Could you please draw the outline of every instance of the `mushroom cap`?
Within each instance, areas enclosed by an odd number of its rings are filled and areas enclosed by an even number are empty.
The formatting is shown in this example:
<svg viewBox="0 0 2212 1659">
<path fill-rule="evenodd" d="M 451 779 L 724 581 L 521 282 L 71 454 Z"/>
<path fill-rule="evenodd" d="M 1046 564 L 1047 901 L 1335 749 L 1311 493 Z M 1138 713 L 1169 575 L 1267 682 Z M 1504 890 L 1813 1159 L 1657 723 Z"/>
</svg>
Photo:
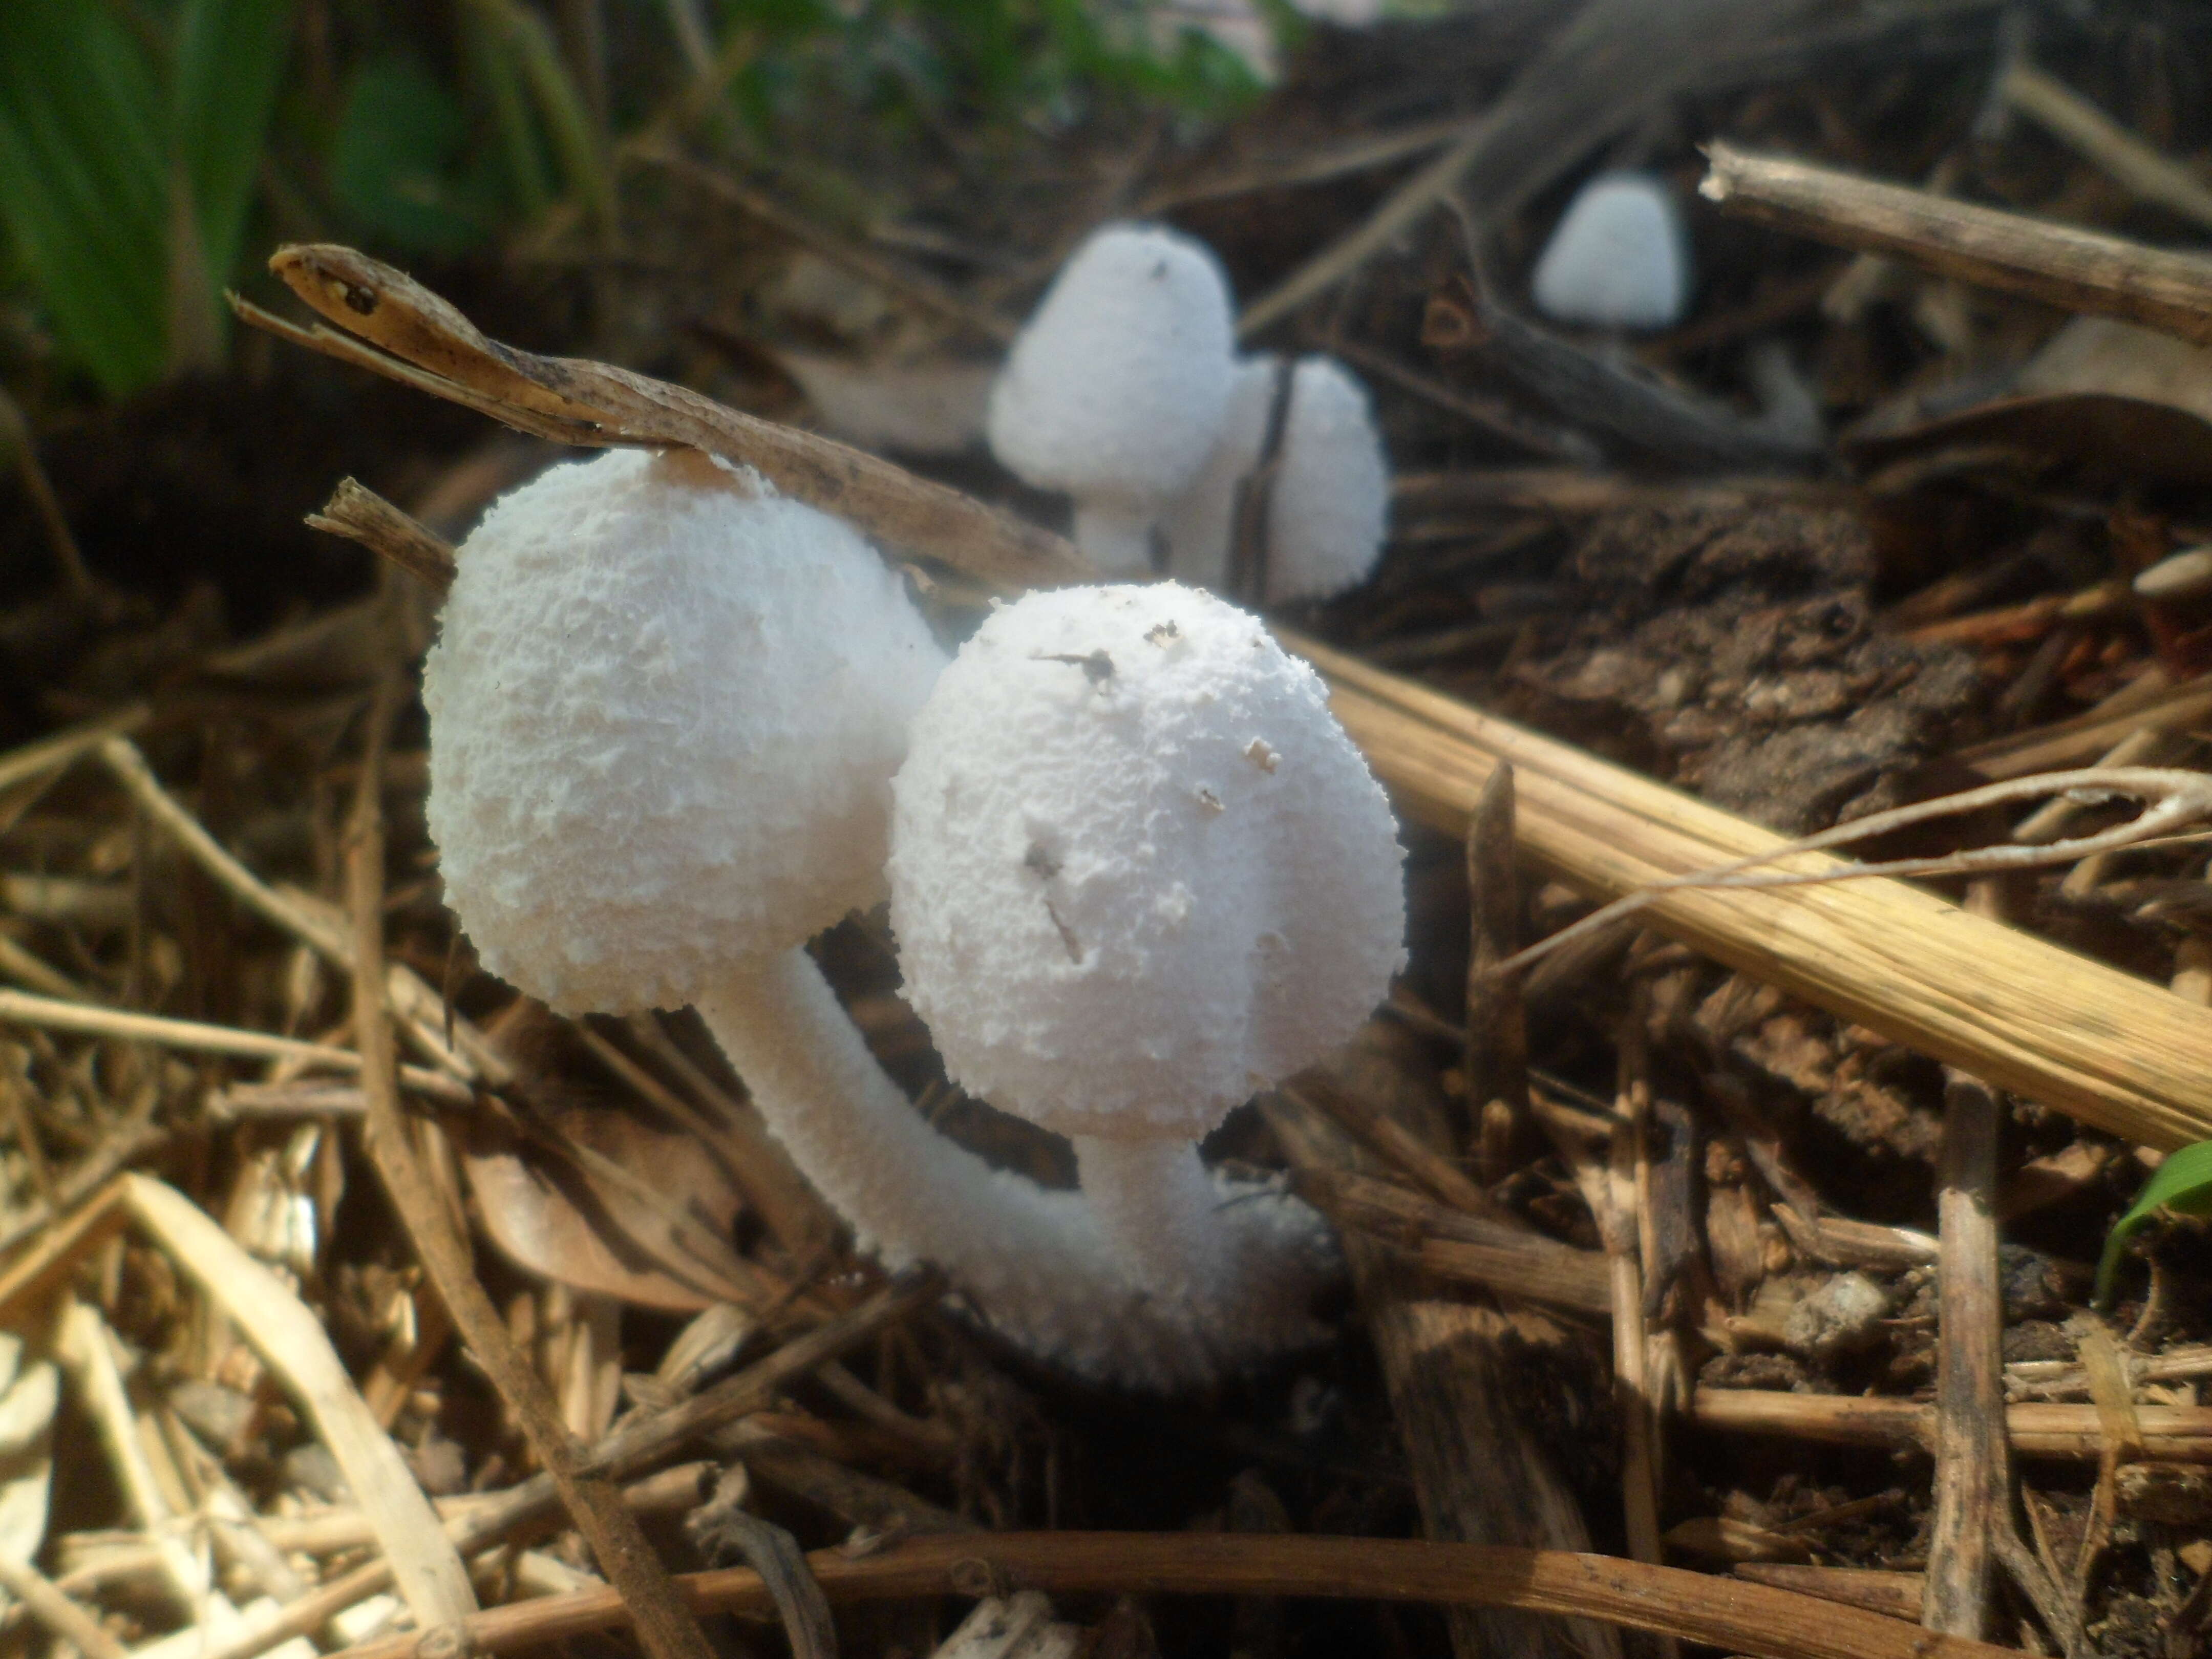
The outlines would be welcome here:
<svg viewBox="0 0 2212 1659">
<path fill-rule="evenodd" d="M 1531 289 L 1537 308 L 1556 321 L 1601 327 L 1658 330 L 1678 322 L 1685 311 L 1689 287 L 1688 244 L 1678 203 L 1665 185 L 1650 174 L 1629 172 L 1596 174 L 1585 183 L 1561 216 L 1534 268 Z"/>
<path fill-rule="evenodd" d="M 1389 466 L 1364 386 L 1340 362 L 1326 356 L 1309 356 L 1297 362 L 1268 513 L 1267 603 L 1330 597 L 1365 580 L 1380 553 L 1387 530 L 1390 484 Z"/>
<path fill-rule="evenodd" d="M 692 454 L 612 450 L 591 461 L 556 466 L 500 501 L 459 550 L 459 569 L 423 679 L 431 725 L 429 821 L 449 901 L 489 969 L 563 1012 L 628 1011 L 691 1001 L 720 964 L 794 945 L 878 896 L 888 837 L 889 781 L 903 755 L 905 728 L 945 660 L 898 580 L 853 530 L 810 507 L 775 496 L 758 477 Z"/>
<path fill-rule="evenodd" d="M 908 757 L 895 779 L 891 914 L 908 989 L 955 1079 L 998 1106 L 1061 1133 L 1119 1138 L 1202 1135 L 1258 1086 L 1319 1060 L 1356 1033 L 1404 962 L 1402 856 L 1384 794 L 1331 713 L 1319 677 L 1279 648 L 1256 618 L 1202 591 L 1169 582 L 1039 592 L 993 612 L 947 670 L 913 726 Z"/>
<path fill-rule="evenodd" d="M 1372 569 L 1387 532 L 1389 489 L 1389 466 L 1364 387 L 1336 359 L 1313 355 L 1294 365 L 1269 512 L 1266 604 L 1328 597 L 1363 580 Z M 1276 392 L 1279 360 L 1265 356 L 1241 360 L 1228 410 L 1204 471 L 1161 518 L 1171 574 L 1183 580 L 1221 590 L 1229 577 L 1239 485 L 1260 463 Z"/>
<path fill-rule="evenodd" d="M 1062 269 L 1014 344 L 992 394 L 987 426 L 991 448 L 1000 461 L 1029 483 L 1108 506 L 1144 520 L 1188 484 L 1204 463 L 1230 397 L 1234 329 L 1226 279 L 1211 251 L 1192 239 L 1157 228 L 1109 224 L 1090 237 Z"/>
</svg>

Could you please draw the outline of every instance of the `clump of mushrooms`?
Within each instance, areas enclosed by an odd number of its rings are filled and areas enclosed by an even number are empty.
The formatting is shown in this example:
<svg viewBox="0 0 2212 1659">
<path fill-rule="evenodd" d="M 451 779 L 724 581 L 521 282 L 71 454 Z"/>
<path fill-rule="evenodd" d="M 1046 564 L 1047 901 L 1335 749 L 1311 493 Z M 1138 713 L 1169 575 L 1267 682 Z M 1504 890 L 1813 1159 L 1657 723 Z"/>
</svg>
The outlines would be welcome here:
<svg viewBox="0 0 2212 1659">
<path fill-rule="evenodd" d="M 1076 544 L 1102 570 L 1121 574 L 1151 568 L 1150 532 L 1162 509 L 1188 485 L 1203 465 L 1229 401 L 1233 331 L 1227 283 L 1210 250 L 1189 238 L 1157 228 L 1111 224 L 1093 234 L 1063 267 L 1015 343 L 990 398 L 987 435 L 998 459 L 1028 483 L 1073 497 Z"/>
<path fill-rule="evenodd" d="M 1086 1200 L 994 1170 L 933 1131 L 876 1062 L 804 946 L 808 937 L 882 892 L 893 775 L 905 752 L 908 726 L 945 664 L 897 577 L 843 524 L 776 494 L 754 474 L 689 453 L 616 452 L 555 469 L 501 501 L 465 544 L 424 683 L 432 721 L 430 818 L 452 904 L 488 969 L 565 1012 L 621 1012 L 693 1001 L 798 1164 L 886 1265 L 936 1261 L 981 1319 L 1039 1355 L 1097 1379 L 1158 1387 L 1216 1377 L 1318 1334 L 1301 1303 L 1238 1321 L 1212 1299 L 1153 1296 L 1131 1275 Z"/>
<path fill-rule="evenodd" d="M 928 1023 L 951 1074 L 980 1098 L 1074 1139 L 1083 1188 L 1102 1228 L 1146 1288 L 1210 1309 L 1233 1340 L 1265 1340 L 1252 1322 L 1278 1318 L 1313 1273 L 1317 1224 L 1298 1205 L 1249 1194 L 1235 1203 L 1200 1163 L 1196 1143 L 1258 1089 L 1322 1060 L 1355 1034 L 1404 962 L 1401 856 L 1389 807 L 1363 759 L 1330 714 L 1319 678 L 1279 647 L 1255 617 L 1200 591 L 1171 582 L 1036 592 L 994 612 L 957 655 L 916 719 L 895 789 L 890 913 L 909 998 Z"/>
<path fill-rule="evenodd" d="M 1078 546 L 1109 575 L 1152 571 L 1157 536 L 1170 574 L 1261 605 L 1328 596 L 1363 580 L 1380 553 L 1388 514 L 1389 470 L 1364 390 L 1337 361 L 1316 355 L 1291 364 L 1270 356 L 1236 360 L 1229 286 L 1211 252 L 1190 239 L 1160 228 L 1115 224 L 1094 233 L 1065 266 L 1016 342 L 993 392 L 988 431 L 998 459 L 1028 483 L 1073 496 Z M 1238 568 L 1240 506 L 1249 501 L 1260 520 L 1243 543 L 1256 568 Z"/>
</svg>

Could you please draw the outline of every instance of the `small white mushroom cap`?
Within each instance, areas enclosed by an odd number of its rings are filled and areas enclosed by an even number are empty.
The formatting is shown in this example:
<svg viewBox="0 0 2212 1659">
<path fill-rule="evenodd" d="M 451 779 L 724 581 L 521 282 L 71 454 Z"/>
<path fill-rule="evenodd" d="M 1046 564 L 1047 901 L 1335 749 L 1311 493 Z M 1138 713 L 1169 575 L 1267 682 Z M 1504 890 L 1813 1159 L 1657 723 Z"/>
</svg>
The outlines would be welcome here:
<svg viewBox="0 0 2212 1659">
<path fill-rule="evenodd" d="M 1239 487 L 1260 463 L 1275 396 L 1280 360 L 1271 354 L 1238 359 L 1229 401 L 1212 449 L 1200 474 L 1163 514 L 1159 523 L 1168 551 L 1168 573 L 1178 580 L 1219 592 L 1226 586 L 1231 554 Z"/>
<path fill-rule="evenodd" d="M 690 454 L 612 450 L 592 460 L 556 466 L 500 501 L 465 543 L 423 684 L 432 724 L 428 816 L 449 900 L 489 969 L 564 1012 L 634 1010 L 691 1001 L 723 963 L 793 945 L 878 896 L 888 837 L 889 781 L 903 755 L 905 729 L 945 660 L 898 580 L 852 529 L 808 506 L 775 496 L 762 479 Z"/>
<path fill-rule="evenodd" d="M 1364 580 L 1379 555 L 1387 529 L 1390 483 L 1389 468 L 1365 388 L 1339 362 L 1325 356 L 1309 356 L 1297 365 L 1268 517 L 1267 603 L 1328 597 Z"/>
<path fill-rule="evenodd" d="M 972 1092 L 1050 1129 L 1105 1138 L 1200 1137 L 1261 1085 L 1322 1059 L 1356 1032 L 1404 962 L 1402 856 L 1384 794 L 1331 714 L 1318 676 L 1280 649 L 1256 618 L 1205 592 L 1173 583 L 1039 592 L 995 611 L 957 654 L 915 721 L 895 787 L 891 915 L 908 996 L 929 1024 L 951 1073 Z"/>
<path fill-rule="evenodd" d="M 1146 532 L 1162 507 L 1189 484 L 1205 462 L 1228 403 L 1232 375 L 1233 325 L 1227 282 L 1211 250 L 1188 237 L 1155 228 L 1112 224 L 1094 234 L 1062 269 L 1016 342 L 992 394 L 987 428 L 992 451 L 1005 465 L 1033 486 L 1067 493 L 1077 503 L 1079 539 L 1090 556 L 1109 568 L 1134 570 L 1148 565 Z"/>
<path fill-rule="evenodd" d="M 1374 567 L 1387 532 L 1389 487 L 1388 464 L 1364 387 L 1335 359 L 1315 355 L 1294 366 L 1268 516 L 1266 605 L 1329 597 L 1363 580 Z M 1279 360 L 1262 356 L 1243 360 L 1219 435 L 1204 471 L 1161 519 L 1171 574 L 1182 581 L 1224 591 L 1230 574 L 1239 486 L 1260 465 L 1276 391 Z"/>
<path fill-rule="evenodd" d="M 1680 320 L 1686 306 L 1690 281 L 1686 234 L 1674 196 L 1658 179 L 1638 172 L 1595 175 L 1577 192 L 1559 220 L 1534 269 L 1531 287 L 1537 308 L 1556 321 L 1587 326 L 1647 330 L 1668 327 Z"/>
</svg>

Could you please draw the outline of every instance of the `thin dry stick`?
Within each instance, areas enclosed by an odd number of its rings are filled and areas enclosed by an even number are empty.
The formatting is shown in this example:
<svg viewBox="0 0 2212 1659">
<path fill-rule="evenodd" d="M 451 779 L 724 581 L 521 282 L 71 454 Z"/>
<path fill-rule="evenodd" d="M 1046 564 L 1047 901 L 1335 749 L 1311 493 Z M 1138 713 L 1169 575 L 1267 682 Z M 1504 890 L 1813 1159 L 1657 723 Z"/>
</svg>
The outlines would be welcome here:
<svg viewBox="0 0 2212 1659">
<path fill-rule="evenodd" d="M 399 1099 L 386 1005 L 382 921 L 385 889 L 381 793 L 382 747 L 395 697 L 390 676 L 380 686 L 349 835 L 348 885 L 355 918 L 354 1018 L 369 1109 L 365 1143 L 428 1275 L 459 1330 L 517 1421 L 610 1582 L 630 1609 L 641 1643 L 655 1659 L 713 1659 L 713 1651 L 690 1611 L 678 1599 L 663 1567 L 611 1475 L 583 1472 L 582 1449 L 563 1422 L 558 1401 L 514 1342 L 475 1273 L 465 1247 L 414 1149 Z"/>
<path fill-rule="evenodd" d="M 1596 1555 L 1468 1544 L 1305 1535 L 1043 1533 L 917 1538 L 857 1559 L 831 1549 L 808 1558 L 832 1603 L 999 1593 L 1018 1585 L 1054 1595 L 1111 1593 L 1298 1596 L 1513 1607 L 1543 1613 L 1577 1614 L 1769 1659 L 2020 1659 L 2016 1650 L 1927 1632 L 1881 1614 L 1769 1587 Z M 469 1638 L 488 1652 L 509 1652 L 622 1624 L 627 1611 L 610 1588 L 495 1608 L 469 1621 Z M 682 1577 L 682 1590 L 700 1608 L 763 1613 L 771 1604 L 758 1574 L 736 1570 Z M 418 1659 L 423 1638 L 411 1633 L 346 1650 L 336 1659 Z"/>
<path fill-rule="evenodd" d="M 2014 60 L 2000 80 L 1997 94 L 2009 106 L 2031 118 L 2141 198 L 2204 225 L 2212 226 L 2212 192 L 2189 167 L 2170 157 L 2112 119 L 2103 110 L 2023 58 Z"/>
<path fill-rule="evenodd" d="M 2212 344 L 2212 261 L 2083 229 L 1968 204 L 1809 164 L 1746 152 L 1717 141 L 1706 149 L 1711 168 L 1700 192 L 1727 211 L 1835 245 L 1887 253 L 1931 270 L 1984 287 L 2021 294 L 2067 311 L 2120 317 L 2174 333 L 2201 344 Z"/>
<path fill-rule="evenodd" d="M 1033 584 L 1079 578 L 1085 571 L 1060 538 L 1024 525 L 946 486 L 927 483 L 881 459 L 842 444 L 735 411 L 681 387 L 588 361 L 541 357 L 489 341 L 450 305 L 397 270 L 345 247 L 319 245 L 285 248 L 271 259 L 271 268 L 305 301 L 347 333 L 297 329 L 234 299 L 241 317 L 310 347 L 404 380 L 541 436 L 586 447 L 649 446 L 692 447 L 753 467 L 785 493 L 836 513 L 885 542 L 1000 580 Z M 356 336 L 376 349 L 366 352 L 345 335 Z"/>
<path fill-rule="evenodd" d="M 1794 1394 L 1759 1389 L 1699 1388 L 1694 1394 L 1689 1415 L 1698 1426 L 1723 1431 L 1762 1434 L 1839 1444 L 1932 1449 L 1935 1436 L 1934 1407 L 1908 1400 L 1866 1396 Z M 2030 1402 L 2009 1405 L 2004 1413 L 2008 1439 L 2015 1455 L 2094 1462 L 2102 1456 L 2106 1438 L 2097 1408 L 2085 1404 Z M 2162 1461 L 2212 1464 L 2212 1407 L 2136 1407 L 2143 1457 Z"/>
<path fill-rule="evenodd" d="M 1526 1020 L 1520 975 L 1492 974 L 1492 969 L 1516 953 L 1520 945 L 1520 895 L 1515 861 L 1514 769 L 1507 764 L 1498 767 L 1486 784 L 1466 836 L 1467 873 L 1470 899 L 1471 949 L 1467 988 L 1467 1032 L 1464 1062 L 1468 1109 L 1476 1115 L 1478 1166 L 1484 1182 L 1501 1180 L 1510 1167 L 1513 1146 L 1529 1111 Z"/>
<path fill-rule="evenodd" d="M 1934 1516 L 1921 1621 L 1930 1630 L 1981 1639 L 1989 1636 L 1992 1534 L 2012 1527 L 2002 1348 L 2002 1315 L 1996 1221 L 1998 1098 L 1975 1079 L 1954 1070 L 1948 1079 L 1939 1198 L 1940 1310 Z"/>
<path fill-rule="evenodd" d="M 455 570 L 452 546 L 407 514 L 349 477 L 340 480 L 324 507 L 304 520 L 311 527 L 357 542 L 418 579 L 434 592 L 441 592 L 451 584 Z"/>
<path fill-rule="evenodd" d="M 75 1647 L 87 1659 L 127 1659 L 127 1650 L 85 1609 L 41 1574 L 0 1553 L 0 1587 L 22 1602 L 31 1614 L 60 1641 Z"/>
<path fill-rule="evenodd" d="M 86 563 L 37 451 L 33 438 L 19 405 L 4 387 L 0 387 L 0 455 L 14 451 L 19 478 L 46 532 L 65 587 L 78 603 L 90 603 L 99 596 L 100 587 Z"/>
<path fill-rule="evenodd" d="M 350 1073 L 359 1071 L 362 1059 L 353 1051 L 249 1030 L 139 1013 L 0 988 L 0 1022 L 129 1042 L 146 1042 L 179 1049 L 251 1059 L 277 1060 Z M 451 1104 L 467 1105 L 474 1097 L 447 1078 L 417 1067 L 402 1067 L 399 1079 L 407 1086 Z"/>
</svg>

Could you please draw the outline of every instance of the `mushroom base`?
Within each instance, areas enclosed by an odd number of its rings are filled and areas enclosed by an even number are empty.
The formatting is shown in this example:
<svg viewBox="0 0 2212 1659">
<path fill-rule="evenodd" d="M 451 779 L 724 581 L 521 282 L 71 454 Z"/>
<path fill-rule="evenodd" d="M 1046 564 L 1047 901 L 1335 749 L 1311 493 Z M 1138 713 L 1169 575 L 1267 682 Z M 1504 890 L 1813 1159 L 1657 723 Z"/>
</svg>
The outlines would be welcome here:
<svg viewBox="0 0 2212 1659">
<path fill-rule="evenodd" d="M 1225 1256 L 1243 1275 L 1224 1279 L 1212 1271 L 1188 1297 L 1146 1291 L 1081 1193 L 1048 1190 L 988 1164 L 933 1131 L 876 1061 L 811 957 L 799 947 L 732 968 L 696 1006 L 769 1126 L 823 1196 L 854 1224 L 859 1244 L 892 1268 L 925 1260 L 945 1270 L 973 1316 L 1030 1352 L 1098 1382 L 1164 1389 L 1212 1381 L 1326 1338 L 1307 1302 L 1333 1267 L 1333 1253 L 1319 1219 L 1303 1206 L 1267 1193 L 1217 1213 L 1221 1197 L 1188 1145 L 1183 1200 L 1206 1233 L 1234 1242 Z M 1273 1251 L 1280 1264 L 1259 1273 Z"/>
</svg>

